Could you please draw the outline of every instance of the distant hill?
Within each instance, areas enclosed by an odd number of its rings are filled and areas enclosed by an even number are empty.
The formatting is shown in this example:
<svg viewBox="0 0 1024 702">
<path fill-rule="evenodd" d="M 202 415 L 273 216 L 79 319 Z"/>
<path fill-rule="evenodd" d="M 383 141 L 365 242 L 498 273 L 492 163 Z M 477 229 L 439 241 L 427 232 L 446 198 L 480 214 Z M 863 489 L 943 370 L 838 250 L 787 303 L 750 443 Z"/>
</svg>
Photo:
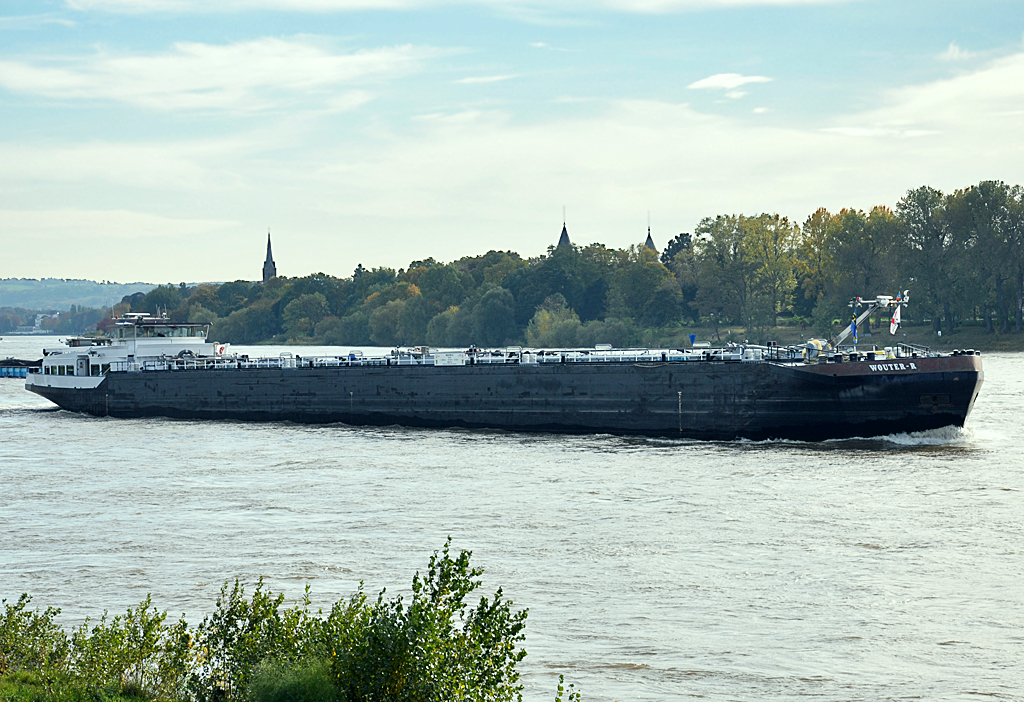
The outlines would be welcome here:
<svg viewBox="0 0 1024 702">
<path fill-rule="evenodd" d="M 120 301 L 124 296 L 139 292 L 147 292 L 155 288 L 155 284 L 138 282 L 125 284 L 77 279 L 58 279 L 54 278 L 34 279 L 0 279 L 0 307 L 15 307 L 36 310 L 68 310 L 72 304 L 94 308 L 108 307 Z"/>
</svg>

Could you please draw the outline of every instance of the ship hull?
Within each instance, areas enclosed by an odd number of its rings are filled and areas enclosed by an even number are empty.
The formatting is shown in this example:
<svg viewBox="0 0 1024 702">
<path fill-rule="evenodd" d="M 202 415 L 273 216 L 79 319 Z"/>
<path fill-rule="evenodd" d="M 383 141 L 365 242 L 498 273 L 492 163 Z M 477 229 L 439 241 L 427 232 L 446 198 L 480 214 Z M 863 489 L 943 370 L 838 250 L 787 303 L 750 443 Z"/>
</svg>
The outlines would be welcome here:
<svg viewBox="0 0 1024 702">
<path fill-rule="evenodd" d="M 812 365 L 765 362 L 562 363 L 447 366 L 375 366 L 223 369 L 109 373 L 94 388 L 78 388 L 35 374 L 25 386 L 68 410 L 113 417 L 170 417 L 175 418 L 480 428 L 535 432 L 602 433 L 723 440 L 739 438 L 817 440 L 911 432 L 965 424 L 984 378 L 980 358 L 972 355 L 882 362 L 833 363 Z"/>
</svg>

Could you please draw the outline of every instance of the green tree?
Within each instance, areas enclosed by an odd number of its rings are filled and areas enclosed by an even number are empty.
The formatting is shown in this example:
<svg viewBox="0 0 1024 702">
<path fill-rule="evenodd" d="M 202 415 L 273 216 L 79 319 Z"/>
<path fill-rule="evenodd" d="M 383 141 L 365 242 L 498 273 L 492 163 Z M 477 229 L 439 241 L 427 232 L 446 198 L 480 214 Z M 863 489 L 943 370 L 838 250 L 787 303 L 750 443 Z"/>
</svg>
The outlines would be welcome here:
<svg viewBox="0 0 1024 702">
<path fill-rule="evenodd" d="M 191 323 L 215 323 L 218 319 L 217 315 L 212 311 L 204 307 L 198 303 L 188 305 L 188 310 L 187 321 Z"/>
<path fill-rule="evenodd" d="M 319 322 L 330 313 L 326 297 L 322 292 L 304 294 L 294 299 L 284 307 L 283 316 L 285 330 L 291 338 L 310 336 Z"/>
<path fill-rule="evenodd" d="M 752 267 L 741 225 L 741 217 L 734 215 L 720 215 L 713 219 L 704 218 L 695 230 L 694 241 L 694 256 L 698 290 L 695 301 L 702 315 L 724 322 L 743 323 L 747 320 Z"/>
<path fill-rule="evenodd" d="M 416 295 L 407 299 L 400 313 L 398 323 L 398 333 L 400 338 L 410 345 L 417 345 L 426 343 L 428 322 L 438 313 L 438 308 L 422 295 Z"/>
<path fill-rule="evenodd" d="M 369 322 L 369 315 L 360 309 L 341 318 L 337 328 L 335 337 L 329 343 L 357 345 L 368 345 L 372 343 L 371 336 L 372 332 Z"/>
<path fill-rule="evenodd" d="M 517 333 L 515 321 L 515 301 L 511 293 L 507 289 L 499 287 L 491 287 L 482 296 L 473 308 L 472 315 L 473 332 L 477 343 L 487 346 L 499 346 L 516 337 Z"/>
<path fill-rule="evenodd" d="M 562 348 L 578 346 L 580 342 L 579 338 L 582 327 L 579 317 L 572 309 L 568 308 L 564 297 L 557 293 L 548 298 L 537 310 L 534 316 L 529 323 L 526 334 L 526 344 L 532 347 L 547 348 Z"/>
<path fill-rule="evenodd" d="M 837 226 L 836 218 L 824 208 L 820 208 L 805 220 L 801 230 L 796 257 L 796 267 L 800 294 L 795 304 L 805 318 L 811 316 L 826 296 L 834 268 L 832 257 Z M 831 313 L 825 311 L 824 305 L 820 310 L 821 317 L 825 320 L 823 324 L 819 323 L 822 332 L 829 330 Z"/>
<path fill-rule="evenodd" d="M 640 343 L 641 333 L 634 320 L 618 318 L 609 316 L 602 320 L 592 320 L 585 323 L 579 333 L 579 342 L 581 346 L 590 347 L 600 344 L 610 344 L 615 347 L 622 348 L 634 347 Z"/>
<path fill-rule="evenodd" d="M 209 310 L 214 314 L 219 316 L 218 312 L 221 306 L 221 301 L 217 294 L 218 290 L 217 286 L 209 284 L 202 284 L 192 289 L 191 294 L 188 299 L 188 304 L 190 309 L 197 305 Z"/>
<path fill-rule="evenodd" d="M 452 330 L 456 319 L 460 313 L 460 308 L 452 306 L 444 311 L 434 316 L 427 325 L 426 336 L 427 343 L 431 346 L 446 347 L 461 345 L 465 343 L 460 338 L 457 342 Z"/>
<path fill-rule="evenodd" d="M 824 334 L 832 330 L 832 321 L 839 319 L 846 323 L 850 314 L 849 303 L 853 298 L 896 293 L 899 285 L 900 237 L 900 223 L 892 212 L 884 207 L 876 207 L 866 214 L 861 210 L 844 209 L 834 216 L 821 208 L 805 224 L 797 265 L 805 295 L 814 295 L 815 301 L 814 315 L 818 329 Z"/>
<path fill-rule="evenodd" d="M 169 284 L 166 286 L 158 286 L 145 295 L 141 305 L 140 309 L 151 314 L 156 314 L 177 309 L 182 304 L 182 296 L 179 287 Z"/>
<path fill-rule="evenodd" d="M 400 318 L 407 304 L 405 300 L 392 300 L 372 311 L 369 317 L 369 321 L 371 332 L 371 339 L 373 343 L 382 346 L 393 346 L 402 344 L 410 341 L 402 338 L 400 327 Z"/>
<path fill-rule="evenodd" d="M 961 285 L 965 297 L 975 309 L 980 309 L 988 332 L 992 333 L 997 325 L 1001 333 L 1010 333 L 1011 319 L 1019 330 L 1020 308 L 1020 282 L 1022 277 L 1020 219 L 1020 188 L 1011 188 L 1000 181 L 985 181 L 976 186 L 957 191 L 948 198 L 946 215 L 951 227 L 965 240 L 968 258 L 966 269 L 972 280 Z M 999 324 L 993 325 L 993 312 Z"/>
<path fill-rule="evenodd" d="M 963 237 L 946 216 L 947 200 L 941 191 L 925 186 L 907 192 L 897 205 L 896 212 L 901 222 L 902 246 L 910 275 L 916 279 L 913 291 L 933 320 L 933 330 L 940 331 L 944 322 L 948 333 L 954 328 L 954 309 L 961 293 L 957 269 L 962 261 Z"/>
<path fill-rule="evenodd" d="M 425 300 L 435 304 L 438 310 L 459 305 L 475 286 L 472 276 L 463 272 L 453 265 L 433 265 L 428 268 L 423 266 L 409 271 L 408 277 L 420 290 Z"/>
<path fill-rule="evenodd" d="M 668 242 L 664 250 L 661 255 L 661 262 L 670 267 L 675 257 L 679 254 L 685 252 L 690 252 L 692 248 L 692 235 L 684 232 L 679 234 Z"/>
<path fill-rule="evenodd" d="M 751 271 L 750 288 L 751 307 L 749 317 L 754 327 L 763 330 L 775 326 L 778 314 L 791 309 L 792 295 L 796 285 L 795 269 L 796 263 L 797 228 L 785 218 L 778 215 L 764 214 L 757 217 L 744 218 L 741 227 L 749 255 Z"/>
<path fill-rule="evenodd" d="M 633 246 L 623 253 L 613 275 L 608 294 L 612 314 L 621 317 L 632 317 L 645 327 L 660 327 L 676 321 L 681 317 L 682 292 L 674 276 L 657 258 L 657 253 L 643 246 Z"/>
<path fill-rule="evenodd" d="M 242 308 L 253 294 L 253 282 L 237 280 L 219 286 L 216 291 L 216 295 L 219 300 L 219 305 L 211 308 L 220 316 L 225 317 L 234 311 Z"/>
</svg>

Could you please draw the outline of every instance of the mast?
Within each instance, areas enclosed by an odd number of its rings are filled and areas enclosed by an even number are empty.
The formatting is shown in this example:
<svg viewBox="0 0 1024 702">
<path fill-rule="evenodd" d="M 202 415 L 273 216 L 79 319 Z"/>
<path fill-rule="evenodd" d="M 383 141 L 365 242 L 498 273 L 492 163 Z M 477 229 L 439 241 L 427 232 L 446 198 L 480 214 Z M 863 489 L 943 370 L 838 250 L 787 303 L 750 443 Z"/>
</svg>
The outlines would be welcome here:
<svg viewBox="0 0 1024 702">
<path fill-rule="evenodd" d="M 902 295 L 897 295 L 895 299 L 891 296 L 885 296 L 881 295 L 872 300 L 864 300 L 859 297 L 853 299 L 848 306 L 854 309 L 854 319 L 849 327 L 843 330 L 831 343 L 832 347 L 837 347 L 847 338 L 854 333 L 856 328 L 876 310 L 900 306 L 907 303 L 909 299 L 909 290 L 905 290 Z M 857 315 L 861 305 L 867 306 L 864 312 Z"/>
</svg>

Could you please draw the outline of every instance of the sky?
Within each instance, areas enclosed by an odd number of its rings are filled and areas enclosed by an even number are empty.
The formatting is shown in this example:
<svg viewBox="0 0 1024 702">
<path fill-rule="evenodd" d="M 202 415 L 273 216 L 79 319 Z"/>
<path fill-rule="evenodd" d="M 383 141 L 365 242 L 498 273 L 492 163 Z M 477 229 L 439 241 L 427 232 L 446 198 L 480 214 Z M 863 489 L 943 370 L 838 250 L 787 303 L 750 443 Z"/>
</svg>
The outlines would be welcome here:
<svg viewBox="0 0 1024 702">
<path fill-rule="evenodd" d="M 564 217 L 573 242 L 622 248 L 644 241 L 649 223 L 657 246 L 713 215 L 779 213 L 801 223 L 816 209 L 893 207 L 908 190 L 925 184 L 948 192 L 989 179 L 1024 185 L 1024 15 L 1020 0 L 202 0 L 4 0 L 0 7 L 0 277 L 52 277 L 151 283 L 253 280 L 260 278 L 268 230 L 279 275 L 350 275 L 355 266 L 400 268 L 427 256 L 445 262 L 499 248 L 537 257 L 558 240 Z"/>
</svg>

